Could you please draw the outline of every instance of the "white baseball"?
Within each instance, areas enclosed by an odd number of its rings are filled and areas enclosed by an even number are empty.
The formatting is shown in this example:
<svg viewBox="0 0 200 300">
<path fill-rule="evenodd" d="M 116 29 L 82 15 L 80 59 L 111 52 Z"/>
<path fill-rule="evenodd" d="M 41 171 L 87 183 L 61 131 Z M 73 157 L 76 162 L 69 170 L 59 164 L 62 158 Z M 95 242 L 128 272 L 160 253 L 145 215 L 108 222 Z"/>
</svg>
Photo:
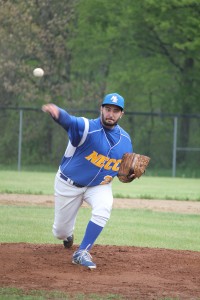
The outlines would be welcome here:
<svg viewBox="0 0 200 300">
<path fill-rule="evenodd" d="M 44 70 L 41 68 L 35 68 L 33 71 L 33 75 L 36 77 L 42 77 L 44 74 Z"/>
</svg>

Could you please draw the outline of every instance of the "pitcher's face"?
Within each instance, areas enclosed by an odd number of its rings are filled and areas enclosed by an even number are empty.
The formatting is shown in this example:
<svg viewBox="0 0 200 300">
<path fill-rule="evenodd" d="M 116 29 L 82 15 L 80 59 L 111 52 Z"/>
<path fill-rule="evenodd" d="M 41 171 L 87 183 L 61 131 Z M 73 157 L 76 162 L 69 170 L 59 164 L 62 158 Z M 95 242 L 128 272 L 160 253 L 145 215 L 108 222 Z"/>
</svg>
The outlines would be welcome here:
<svg viewBox="0 0 200 300">
<path fill-rule="evenodd" d="M 103 125 L 104 126 L 108 128 L 112 128 L 117 124 L 119 120 L 122 116 L 124 112 L 117 106 L 115 105 L 107 105 L 107 104 L 101 107 L 101 121 Z"/>
</svg>

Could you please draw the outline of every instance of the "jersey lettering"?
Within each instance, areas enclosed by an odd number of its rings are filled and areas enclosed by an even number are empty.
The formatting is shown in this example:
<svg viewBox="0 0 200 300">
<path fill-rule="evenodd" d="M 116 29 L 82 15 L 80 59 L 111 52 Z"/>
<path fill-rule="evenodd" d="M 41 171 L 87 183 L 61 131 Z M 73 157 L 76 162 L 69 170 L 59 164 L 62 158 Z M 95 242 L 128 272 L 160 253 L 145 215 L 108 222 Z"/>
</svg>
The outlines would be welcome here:
<svg viewBox="0 0 200 300">
<path fill-rule="evenodd" d="M 100 183 L 101 185 L 110 183 L 112 181 L 113 177 L 109 175 L 108 175 L 106 176 L 105 176 L 103 181 Z"/>
<path fill-rule="evenodd" d="M 107 157 L 101 154 L 99 154 L 95 151 L 93 151 L 89 156 L 85 157 L 86 159 L 96 166 L 100 168 L 102 168 L 102 167 L 106 170 L 110 170 L 117 171 L 119 170 L 119 166 L 121 161 L 121 159 L 115 160 L 117 159 Z"/>
</svg>

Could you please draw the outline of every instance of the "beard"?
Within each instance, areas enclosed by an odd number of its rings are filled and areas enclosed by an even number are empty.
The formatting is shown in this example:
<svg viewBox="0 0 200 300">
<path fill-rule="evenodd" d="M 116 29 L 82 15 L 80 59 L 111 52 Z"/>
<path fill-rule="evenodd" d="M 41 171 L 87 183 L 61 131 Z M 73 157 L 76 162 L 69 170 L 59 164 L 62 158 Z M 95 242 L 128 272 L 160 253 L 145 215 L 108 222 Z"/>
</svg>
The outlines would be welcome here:
<svg viewBox="0 0 200 300">
<path fill-rule="evenodd" d="M 104 115 L 103 114 L 102 112 L 101 117 L 101 121 L 103 125 L 103 126 L 112 128 L 113 127 L 116 125 L 117 125 L 119 119 L 118 118 L 115 122 L 113 119 L 105 119 Z"/>
</svg>

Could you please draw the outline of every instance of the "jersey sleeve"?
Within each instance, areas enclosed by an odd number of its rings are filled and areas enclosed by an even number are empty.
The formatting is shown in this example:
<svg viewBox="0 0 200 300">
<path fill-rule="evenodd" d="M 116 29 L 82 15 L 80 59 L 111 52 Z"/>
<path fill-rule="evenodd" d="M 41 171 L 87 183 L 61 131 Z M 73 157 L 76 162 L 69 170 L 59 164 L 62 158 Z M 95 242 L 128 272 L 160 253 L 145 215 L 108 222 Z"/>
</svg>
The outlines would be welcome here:
<svg viewBox="0 0 200 300">
<path fill-rule="evenodd" d="M 72 120 L 71 124 L 68 130 L 68 135 L 72 145 L 75 147 L 77 147 L 79 144 L 83 136 L 84 131 L 85 127 L 85 123 L 83 118 L 81 117 L 79 117 L 71 116 Z"/>
<path fill-rule="evenodd" d="M 72 119 L 70 114 L 65 111 L 65 110 L 58 107 L 57 107 L 59 110 L 59 117 L 56 121 L 56 118 L 55 121 L 60 125 L 61 125 L 67 132 L 72 122 Z"/>
<path fill-rule="evenodd" d="M 77 147 L 79 144 L 82 138 L 84 131 L 85 127 L 85 123 L 83 118 L 79 117 L 72 116 L 66 111 L 60 108 L 59 109 L 59 116 L 58 120 L 56 120 L 58 124 L 59 124 L 67 131 L 71 144 L 75 147 Z"/>
</svg>

